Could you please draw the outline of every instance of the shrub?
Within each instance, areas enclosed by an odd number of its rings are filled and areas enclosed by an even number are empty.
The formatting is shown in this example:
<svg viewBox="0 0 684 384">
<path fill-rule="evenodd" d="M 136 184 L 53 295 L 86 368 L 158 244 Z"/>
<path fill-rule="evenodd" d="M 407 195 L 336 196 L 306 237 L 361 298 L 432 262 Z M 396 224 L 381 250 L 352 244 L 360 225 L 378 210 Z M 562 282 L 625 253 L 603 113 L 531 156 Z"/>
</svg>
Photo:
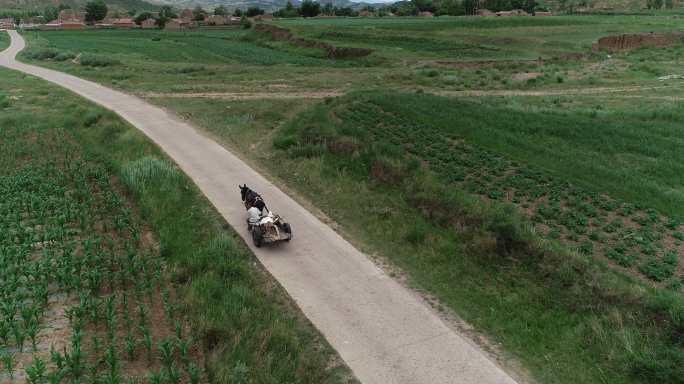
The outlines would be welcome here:
<svg viewBox="0 0 684 384">
<path fill-rule="evenodd" d="M 405 177 L 405 172 L 400 162 L 386 157 L 381 157 L 372 162 L 370 172 L 372 179 L 384 184 L 393 185 L 399 185 Z"/>
<path fill-rule="evenodd" d="M 90 127 L 94 125 L 99 121 L 102 116 L 98 111 L 90 111 L 85 114 L 84 119 L 84 123 L 83 123 L 85 127 Z"/>
<path fill-rule="evenodd" d="M 651 279 L 659 282 L 671 277 L 674 273 L 675 265 L 670 263 L 665 260 L 661 260 L 655 257 L 651 257 L 639 266 L 639 270 L 646 276 Z"/>
<path fill-rule="evenodd" d="M 106 56 L 91 54 L 83 54 L 80 59 L 80 64 L 84 66 L 97 67 L 104 67 L 113 65 L 118 64 L 117 60 L 110 58 Z"/>
<path fill-rule="evenodd" d="M 24 52 L 24 56 L 30 59 L 39 60 L 47 60 L 52 59 L 56 57 L 60 54 L 60 51 L 52 48 L 36 48 L 34 49 L 30 49 Z"/>
<path fill-rule="evenodd" d="M 68 51 L 62 51 L 64 52 L 59 52 L 54 58 L 55 61 L 57 61 L 61 62 L 74 59 L 76 57 L 75 53 Z"/>
<path fill-rule="evenodd" d="M 3 109 L 9 107 L 11 104 L 9 99 L 6 95 L 2 94 L 0 94 L 0 109 Z"/>
</svg>

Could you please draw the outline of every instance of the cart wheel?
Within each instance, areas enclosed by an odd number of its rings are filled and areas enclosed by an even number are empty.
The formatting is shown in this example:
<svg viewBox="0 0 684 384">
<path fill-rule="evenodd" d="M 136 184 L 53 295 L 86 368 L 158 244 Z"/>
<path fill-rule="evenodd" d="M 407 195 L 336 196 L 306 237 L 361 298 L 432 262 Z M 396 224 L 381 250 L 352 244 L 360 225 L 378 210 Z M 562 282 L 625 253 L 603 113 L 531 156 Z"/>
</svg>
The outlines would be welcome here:
<svg viewBox="0 0 684 384">
<path fill-rule="evenodd" d="M 262 232 L 260 227 L 255 225 L 252 229 L 252 236 L 254 245 L 258 248 L 261 247 L 263 238 Z"/>
<path fill-rule="evenodd" d="M 286 240 L 286 241 L 290 241 L 292 239 L 293 235 L 291 227 L 289 223 L 285 223 L 284 222 L 283 227 L 284 232 L 288 234 L 289 236 Z"/>
</svg>

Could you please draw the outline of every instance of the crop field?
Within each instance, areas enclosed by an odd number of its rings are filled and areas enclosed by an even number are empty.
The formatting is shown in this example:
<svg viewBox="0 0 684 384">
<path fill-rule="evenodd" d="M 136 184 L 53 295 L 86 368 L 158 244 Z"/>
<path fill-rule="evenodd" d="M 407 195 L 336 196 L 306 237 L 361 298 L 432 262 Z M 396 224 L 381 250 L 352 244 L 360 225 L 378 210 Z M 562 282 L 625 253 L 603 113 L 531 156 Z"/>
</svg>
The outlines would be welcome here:
<svg viewBox="0 0 684 384">
<path fill-rule="evenodd" d="M 684 27 L 678 14 L 636 16 L 584 16 L 541 18 L 382 18 L 291 20 L 274 22 L 301 37 L 348 47 L 372 48 L 374 53 L 363 59 L 328 60 L 319 51 L 244 30 L 203 30 L 181 33 L 115 31 L 75 32 L 27 32 L 30 48 L 23 57 L 25 61 L 65 71 L 146 97 L 190 120 L 283 185 L 294 190 L 339 224 L 340 231 L 363 250 L 398 268 L 390 270 L 438 301 L 437 310 L 456 313 L 501 346 L 500 360 L 521 362 L 523 374 L 547 383 L 681 383 L 684 379 L 684 290 L 684 193 L 681 120 L 684 116 L 681 73 L 684 44 L 618 53 L 592 52 L 591 45 L 599 37 L 614 34 L 658 31 L 679 33 Z"/>
<path fill-rule="evenodd" d="M 274 289 L 263 273 L 255 268 L 245 247 L 219 223 L 209 205 L 190 184 L 151 144 L 113 115 L 45 82 L 2 69 L 0 79 L 0 221 L 0 382 L 56 383 L 65 382 L 127 383 L 280 382 L 350 382 L 350 375 L 308 323 L 304 323 L 280 290 Z"/>
</svg>

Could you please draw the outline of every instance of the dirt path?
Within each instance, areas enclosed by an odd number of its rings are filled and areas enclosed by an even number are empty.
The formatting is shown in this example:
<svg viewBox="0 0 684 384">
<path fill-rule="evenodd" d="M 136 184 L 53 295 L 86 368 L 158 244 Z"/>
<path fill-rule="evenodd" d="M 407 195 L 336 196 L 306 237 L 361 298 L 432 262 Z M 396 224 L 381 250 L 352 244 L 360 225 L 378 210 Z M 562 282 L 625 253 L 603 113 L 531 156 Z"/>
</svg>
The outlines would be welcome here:
<svg viewBox="0 0 684 384">
<path fill-rule="evenodd" d="M 678 82 L 674 84 L 652 85 L 642 85 L 615 87 L 574 88 L 562 89 L 522 90 L 470 90 L 456 91 L 429 89 L 424 89 L 426 93 L 449 97 L 471 97 L 504 96 L 510 97 L 521 96 L 537 97 L 550 96 L 583 95 L 594 95 L 628 93 L 680 88 L 684 86 L 684 82 Z M 321 98 L 343 96 L 345 91 L 337 90 L 335 91 L 303 91 L 281 92 L 190 92 L 186 93 L 180 92 L 147 92 L 137 93 L 137 96 L 145 98 L 199 98 L 233 100 L 282 99 L 323 99 Z M 681 99 L 676 97 L 660 96 L 644 96 L 648 98 L 661 98 L 675 101 Z M 645 97 L 638 95 L 615 95 L 615 97 Z M 405 89 L 404 92 L 411 92 L 415 90 Z"/>
<path fill-rule="evenodd" d="M 646 86 L 642 85 L 636 86 L 612 87 L 576 88 L 560 89 L 538 90 L 476 90 L 454 91 L 442 91 L 438 90 L 432 91 L 426 91 L 440 96 L 457 97 L 472 97 L 495 96 L 552 96 L 575 95 L 593 95 L 602 94 L 623 93 L 645 91 L 658 90 L 681 87 L 684 82 L 676 84 Z"/>
<path fill-rule="evenodd" d="M 205 98 L 214 99 L 237 100 L 272 99 L 299 99 L 303 98 L 312 99 L 319 99 L 329 97 L 335 97 L 344 95 L 344 92 L 331 91 L 327 92 L 307 91 L 298 91 L 290 92 L 203 92 L 199 93 L 157 92 L 149 92 L 137 93 L 138 96 L 145 98 Z"/>
<path fill-rule="evenodd" d="M 24 41 L 18 33 L 11 31 L 12 45 L 0 55 L 0 65 L 39 77 L 64 87 L 114 111 L 143 132 L 162 148 L 197 185 L 229 223 L 251 244 L 245 225 L 245 212 L 238 195 L 237 184 L 245 182 L 261 193 L 269 204 L 292 223 L 295 235 L 294 242 L 275 248 L 253 249 L 255 255 L 295 300 L 303 312 L 324 335 L 363 383 L 449 383 L 506 384 L 515 382 L 480 349 L 442 321 L 423 300 L 391 278 L 335 232 L 220 145 L 198 133 L 193 127 L 143 100 L 67 74 L 17 62 L 13 57 L 24 48 Z"/>
</svg>

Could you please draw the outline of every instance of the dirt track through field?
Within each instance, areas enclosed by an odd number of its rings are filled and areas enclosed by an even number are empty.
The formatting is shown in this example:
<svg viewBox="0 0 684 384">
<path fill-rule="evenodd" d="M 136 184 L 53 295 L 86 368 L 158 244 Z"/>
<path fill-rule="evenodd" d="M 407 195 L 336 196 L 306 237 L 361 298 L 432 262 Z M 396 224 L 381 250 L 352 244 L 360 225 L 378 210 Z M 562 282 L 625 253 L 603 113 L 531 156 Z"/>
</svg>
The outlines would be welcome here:
<svg viewBox="0 0 684 384">
<path fill-rule="evenodd" d="M 332 91 L 328 92 L 306 91 L 296 91 L 292 92 L 289 91 L 285 92 L 209 92 L 193 93 L 171 92 L 167 93 L 163 92 L 143 92 L 136 95 L 146 98 L 204 98 L 213 99 L 236 100 L 276 99 L 319 99 L 329 97 L 335 97 L 344 95 L 344 92 L 340 92 Z"/>
<path fill-rule="evenodd" d="M 640 85 L 617 87 L 604 87 L 532 90 L 468 90 L 458 91 L 427 89 L 423 90 L 427 93 L 448 97 L 485 97 L 490 96 L 523 97 L 563 96 L 576 95 L 585 96 L 610 94 L 614 97 L 645 97 L 651 99 L 661 98 L 674 101 L 681 100 L 677 97 L 629 95 L 616 95 L 622 93 L 632 93 L 681 88 L 684 84 L 683 80 L 673 84 L 655 85 Z M 320 91 L 312 91 L 298 90 L 283 92 L 160 92 L 146 92 L 138 93 L 137 96 L 145 98 L 198 98 L 232 100 L 236 101 L 243 100 L 274 99 L 318 99 L 343 96 L 346 92 L 342 90 Z M 411 89 L 404 89 L 403 92 L 411 92 Z"/>
<path fill-rule="evenodd" d="M 24 48 L 24 41 L 18 33 L 10 31 L 12 45 L 0 55 L 0 65 L 39 77 L 64 87 L 94 102 L 114 111 L 143 132 L 162 148 L 196 184 L 225 218 L 251 246 L 245 223 L 245 211 L 239 198 L 237 185 L 245 182 L 263 195 L 268 204 L 292 223 L 295 237 L 292 243 L 275 248 L 252 249 L 256 256 L 292 297 L 304 313 L 339 353 L 362 383 L 451 383 L 504 384 L 516 383 L 479 348 L 446 324 L 422 299 L 387 275 L 364 255 L 304 208 L 228 151 L 171 114 L 140 99 L 64 73 L 16 62 L 15 55 Z"/>
</svg>

